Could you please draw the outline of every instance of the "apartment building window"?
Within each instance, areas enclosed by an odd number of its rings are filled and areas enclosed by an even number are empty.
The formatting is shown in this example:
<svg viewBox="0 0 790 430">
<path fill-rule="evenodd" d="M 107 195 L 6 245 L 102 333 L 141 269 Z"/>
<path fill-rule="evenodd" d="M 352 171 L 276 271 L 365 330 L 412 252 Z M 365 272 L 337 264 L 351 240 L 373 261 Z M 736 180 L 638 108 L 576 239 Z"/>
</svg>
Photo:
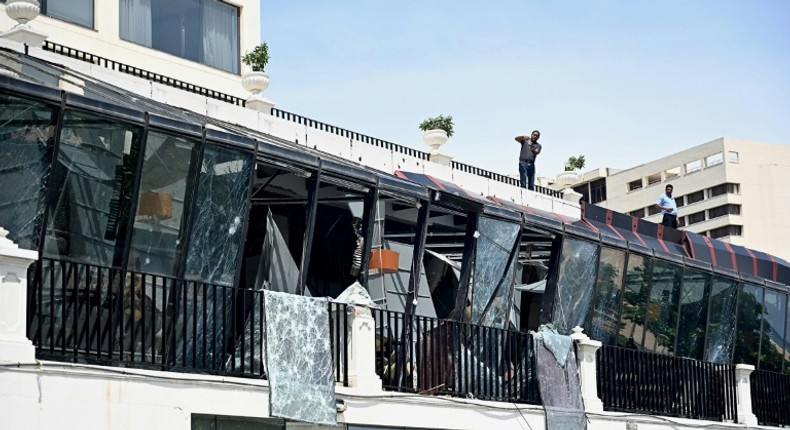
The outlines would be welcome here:
<svg viewBox="0 0 790 430">
<path fill-rule="evenodd" d="M 239 8 L 216 0 L 120 0 L 120 38 L 190 60 L 233 73 L 240 73 L 239 35 Z"/>
<path fill-rule="evenodd" d="M 661 210 L 655 205 L 651 205 L 647 207 L 648 216 L 657 214 L 661 212 Z"/>
<path fill-rule="evenodd" d="M 713 238 L 719 238 L 729 236 L 742 236 L 743 227 L 738 225 L 728 225 L 726 226 L 710 230 L 708 235 Z"/>
<path fill-rule="evenodd" d="M 701 211 L 688 215 L 688 223 L 689 225 L 705 221 L 706 217 L 705 216 L 705 211 Z"/>
<path fill-rule="evenodd" d="M 650 175 L 647 178 L 648 185 L 652 185 L 661 182 L 661 172 Z"/>
<path fill-rule="evenodd" d="M 706 163 L 707 167 L 711 167 L 722 163 L 723 161 L 723 154 L 724 153 L 720 152 L 706 157 Z"/>
<path fill-rule="evenodd" d="M 573 188 L 574 190 L 582 195 L 581 199 L 585 202 L 587 202 L 594 203 L 590 200 L 589 191 L 589 184 L 584 184 Z"/>
<path fill-rule="evenodd" d="M 709 188 L 708 191 L 708 196 L 709 198 L 728 193 L 733 194 L 740 194 L 740 188 L 739 184 L 733 183 L 725 183 Z"/>
<path fill-rule="evenodd" d="M 645 212 L 644 208 L 641 208 L 630 212 L 628 212 L 628 215 L 638 218 L 642 218 L 645 216 Z"/>
<path fill-rule="evenodd" d="M 685 164 L 685 169 L 686 173 L 690 173 L 701 170 L 702 166 L 702 160 L 695 160 L 697 161 L 690 162 Z"/>
<path fill-rule="evenodd" d="M 733 163 L 738 163 L 739 161 L 739 153 L 734 151 L 729 151 L 728 154 L 728 162 Z"/>
<path fill-rule="evenodd" d="M 677 207 L 679 208 L 685 205 L 685 197 L 683 196 L 676 196 L 675 199 Z"/>
<path fill-rule="evenodd" d="M 681 175 L 681 170 L 680 166 L 669 169 L 668 168 L 665 172 L 665 179 L 668 180 L 678 177 Z"/>
<path fill-rule="evenodd" d="M 606 192 L 606 182 L 605 178 L 600 178 L 590 183 L 590 200 L 589 200 L 592 204 L 596 204 L 602 201 L 605 201 L 607 197 Z"/>
<path fill-rule="evenodd" d="M 704 197 L 704 192 L 705 191 L 702 190 L 686 195 L 686 200 L 687 204 L 691 204 L 704 200 L 705 196 Z"/>
<path fill-rule="evenodd" d="M 641 178 L 639 179 L 628 183 L 628 190 L 631 191 L 639 189 L 643 187 L 643 182 Z"/>
<path fill-rule="evenodd" d="M 727 204 L 729 205 L 724 205 L 709 209 L 709 219 L 711 219 L 731 214 L 734 215 L 740 215 L 741 209 L 741 205 L 735 204 Z"/>
<path fill-rule="evenodd" d="M 94 23 L 94 0 L 39 0 L 41 14 L 54 18 L 93 29 Z M 6 0 L 2 0 L 0 3 L 6 3 Z"/>
<path fill-rule="evenodd" d="M 684 217 L 679 217 L 678 220 L 678 227 L 685 227 L 686 225 L 686 218 Z"/>
</svg>

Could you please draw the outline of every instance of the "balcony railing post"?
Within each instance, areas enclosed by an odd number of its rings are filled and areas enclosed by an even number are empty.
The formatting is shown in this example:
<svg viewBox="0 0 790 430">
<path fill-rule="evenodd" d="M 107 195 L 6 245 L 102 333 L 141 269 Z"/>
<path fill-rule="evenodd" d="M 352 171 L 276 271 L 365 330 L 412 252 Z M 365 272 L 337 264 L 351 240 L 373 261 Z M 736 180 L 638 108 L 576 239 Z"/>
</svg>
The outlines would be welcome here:
<svg viewBox="0 0 790 430">
<path fill-rule="evenodd" d="M 571 337 L 576 342 L 577 352 L 577 364 L 579 373 L 581 393 L 584 404 L 584 408 L 586 412 L 598 413 L 603 412 L 603 404 L 598 395 L 597 386 L 596 352 L 602 345 L 601 341 L 591 340 L 589 337 L 582 333 L 583 329 L 577 326 L 573 330 Z"/>
<path fill-rule="evenodd" d="M 757 418 L 752 409 L 750 375 L 755 369 L 754 365 L 737 364 L 735 368 L 736 378 L 737 410 L 737 422 L 749 426 L 757 426 L 758 422 Z"/>
<path fill-rule="evenodd" d="M 33 344 L 26 336 L 27 326 L 27 280 L 28 266 L 38 259 L 37 252 L 21 249 L 10 240 L 6 238 L 8 231 L 0 227 L 0 363 L 35 363 L 35 350 Z"/>
<path fill-rule="evenodd" d="M 363 306 L 347 305 L 349 337 L 348 359 L 348 385 L 361 391 L 373 393 L 382 391 L 382 381 L 376 373 L 375 364 L 375 321 L 369 308 Z"/>
</svg>

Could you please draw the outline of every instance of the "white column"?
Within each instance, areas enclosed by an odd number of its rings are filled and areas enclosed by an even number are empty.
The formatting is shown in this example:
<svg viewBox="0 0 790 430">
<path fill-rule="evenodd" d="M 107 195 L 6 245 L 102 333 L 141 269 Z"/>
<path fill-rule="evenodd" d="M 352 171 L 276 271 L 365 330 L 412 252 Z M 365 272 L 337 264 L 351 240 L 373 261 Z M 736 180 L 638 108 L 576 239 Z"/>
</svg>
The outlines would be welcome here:
<svg viewBox="0 0 790 430">
<path fill-rule="evenodd" d="M 37 252 L 19 249 L 17 245 L 6 238 L 8 231 L 0 227 L 0 363 L 35 363 L 35 350 L 33 344 L 26 336 L 26 326 L 27 318 L 26 314 L 27 272 L 28 266 L 37 259 Z"/>
<path fill-rule="evenodd" d="M 758 421 L 752 410 L 752 406 L 750 386 L 750 375 L 755 369 L 754 365 L 737 364 L 735 370 L 736 376 L 737 412 L 737 422 L 749 426 L 757 426 Z"/>
<path fill-rule="evenodd" d="M 596 352 L 603 344 L 599 341 L 591 340 L 589 337 L 582 333 L 583 329 L 577 326 L 573 330 L 571 337 L 576 343 L 577 347 L 577 364 L 579 373 L 581 393 L 584 404 L 585 411 L 596 413 L 603 412 L 603 405 L 598 395 L 597 386 Z"/>
<path fill-rule="evenodd" d="M 348 372 L 349 386 L 361 391 L 374 393 L 382 391 L 382 383 L 375 371 L 375 322 L 368 307 L 348 305 L 349 317 L 350 341 L 348 353 Z"/>
</svg>

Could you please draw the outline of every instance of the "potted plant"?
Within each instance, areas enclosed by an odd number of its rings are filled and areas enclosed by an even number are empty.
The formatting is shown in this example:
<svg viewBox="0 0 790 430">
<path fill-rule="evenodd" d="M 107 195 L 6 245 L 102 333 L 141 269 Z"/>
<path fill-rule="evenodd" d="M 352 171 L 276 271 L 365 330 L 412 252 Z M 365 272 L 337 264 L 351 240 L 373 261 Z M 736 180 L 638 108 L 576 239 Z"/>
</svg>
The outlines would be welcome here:
<svg viewBox="0 0 790 430">
<path fill-rule="evenodd" d="M 270 59 L 268 45 L 264 42 L 256 47 L 251 51 L 241 57 L 241 61 L 252 69 L 252 72 L 245 73 L 242 79 L 242 85 L 246 90 L 251 92 L 254 96 L 268 88 L 269 82 L 269 77 L 264 70 Z"/>
<path fill-rule="evenodd" d="M 565 162 L 564 171 L 558 174 L 556 179 L 556 183 L 565 187 L 570 187 L 576 184 L 579 180 L 579 174 L 577 171 L 584 168 L 586 162 L 584 154 L 577 156 L 572 156 Z"/>
<path fill-rule="evenodd" d="M 426 119 L 418 126 L 423 132 L 423 142 L 430 147 L 432 154 L 439 152 L 439 147 L 445 143 L 453 134 L 453 121 L 452 116 L 439 115 L 439 116 Z"/>
</svg>

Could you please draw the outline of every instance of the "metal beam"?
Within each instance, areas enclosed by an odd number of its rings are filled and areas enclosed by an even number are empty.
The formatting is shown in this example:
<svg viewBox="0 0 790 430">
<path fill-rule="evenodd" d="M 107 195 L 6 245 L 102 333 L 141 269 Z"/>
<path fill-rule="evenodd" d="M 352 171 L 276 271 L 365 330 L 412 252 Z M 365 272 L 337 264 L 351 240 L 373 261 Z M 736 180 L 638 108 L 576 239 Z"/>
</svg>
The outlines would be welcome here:
<svg viewBox="0 0 790 430">
<path fill-rule="evenodd" d="M 318 166 L 313 176 L 308 181 L 308 208 L 306 216 L 306 222 L 305 231 L 303 239 L 303 247 L 301 259 L 298 289 L 300 295 L 304 295 L 307 276 L 309 268 L 315 225 L 321 174 L 322 170 L 321 160 L 319 160 Z"/>
</svg>

